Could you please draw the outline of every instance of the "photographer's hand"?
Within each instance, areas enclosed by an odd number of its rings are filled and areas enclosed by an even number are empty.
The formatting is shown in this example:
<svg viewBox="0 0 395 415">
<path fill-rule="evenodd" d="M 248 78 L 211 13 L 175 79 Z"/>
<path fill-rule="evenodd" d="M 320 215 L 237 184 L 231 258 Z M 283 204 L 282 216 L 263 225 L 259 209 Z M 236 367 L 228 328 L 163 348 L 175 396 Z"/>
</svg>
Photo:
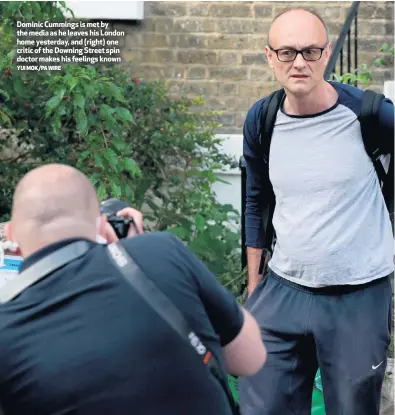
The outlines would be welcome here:
<svg viewBox="0 0 395 415">
<path fill-rule="evenodd" d="M 133 223 L 130 226 L 127 237 L 131 237 L 140 234 L 144 233 L 143 226 L 143 217 L 142 213 L 135 209 L 129 207 L 121 210 L 117 212 L 117 216 L 129 217 L 133 219 Z M 113 243 L 119 240 L 113 228 L 107 221 L 107 216 L 103 215 L 105 219 L 104 237 L 108 243 Z"/>
<path fill-rule="evenodd" d="M 143 216 L 141 212 L 135 209 L 129 207 L 123 209 L 118 212 L 117 211 L 117 216 L 121 216 L 130 217 L 133 219 L 133 222 L 130 226 L 128 234 L 128 237 L 135 236 L 135 235 L 144 233 L 143 226 Z"/>
<path fill-rule="evenodd" d="M 111 225 L 107 222 L 107 217 L 104 216 L 106 221 L 104 231 L 104 237 L 107 242 L 111 244 L 112 243 L 117 242 L 119 239 L 116 234 L 114 230 Z"/>
</svg>

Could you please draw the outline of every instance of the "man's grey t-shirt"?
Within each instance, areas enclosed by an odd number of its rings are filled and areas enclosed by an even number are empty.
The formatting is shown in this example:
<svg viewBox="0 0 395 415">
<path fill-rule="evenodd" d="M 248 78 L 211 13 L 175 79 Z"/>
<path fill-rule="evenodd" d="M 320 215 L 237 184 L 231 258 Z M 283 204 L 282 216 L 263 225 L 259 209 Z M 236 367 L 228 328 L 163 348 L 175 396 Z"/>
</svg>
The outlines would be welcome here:
<svg viewBox="0 0 395 415">
<path fill-rule="evenodd" d="M 274 272 L 287 279 L 306 286 L 315 287 L 343 284 L 362 284 L 389 274 L 394 270 L 393 258 L 394 246 L 391 224 L 374 167 L 363 145 L 359 120 L 352 108 L 352 101 L 343 98 L 340 90 L 338 102 L 331 108 L 324 112 L 310 116 L 290 116 L 279 110 L 272 137 L 269 174 L 276 198 L 273 224 L 277 238 L 272 258 L 268 265 Z"/>
</svg>

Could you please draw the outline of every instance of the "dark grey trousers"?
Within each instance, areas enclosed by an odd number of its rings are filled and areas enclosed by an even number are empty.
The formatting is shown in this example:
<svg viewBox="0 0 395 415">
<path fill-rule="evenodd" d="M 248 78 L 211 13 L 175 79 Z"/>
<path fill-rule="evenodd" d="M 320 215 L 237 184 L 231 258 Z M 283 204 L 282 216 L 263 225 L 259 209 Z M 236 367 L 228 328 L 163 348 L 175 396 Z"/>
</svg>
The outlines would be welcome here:
<svg viewBox="0 0 395 415">
<path fill-rule="evenodd" d="M 270 270 L 247 301 L 246 308 L 256 317 L 261 328 L 262 337 L 268 352 L 267 362 L 259 373 L 251 378 L 239 378 L 239 389 L 242 415 L 311 415 L 311 403 L 313 384 L 317 369 L 320 367 L 327 415 L 378 415 L 381 391 L 386 366 L 388 347 L 390 343 L 392 320 L 392 297 L 391 276 L 367 284 L 356 286 L 339 286 L 316 289 L 310 289 L 288 281 L 278 276 Z"/>
</svg>

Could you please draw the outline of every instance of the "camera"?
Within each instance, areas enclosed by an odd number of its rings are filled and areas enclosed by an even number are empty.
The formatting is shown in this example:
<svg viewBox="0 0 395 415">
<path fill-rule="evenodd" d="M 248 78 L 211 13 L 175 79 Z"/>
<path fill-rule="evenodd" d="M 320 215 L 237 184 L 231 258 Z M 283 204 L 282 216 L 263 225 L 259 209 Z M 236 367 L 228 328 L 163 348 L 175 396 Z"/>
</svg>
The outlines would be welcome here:
<svg viewBox="0 0 395 415">
<path fill-rule="evenodd" d="M 133 222 L 133 219 L 130 217 L 116 216 L 117 212 L 129 206 L 129 205 L 122 201 L 116 198 L 111 198 L 102 202 L 100 206 L 100 213 L 106 215 L 109 223 L 111 225 L 119 239 L 125 238 L 128 234 L 129 228 Z"/>
</svg>

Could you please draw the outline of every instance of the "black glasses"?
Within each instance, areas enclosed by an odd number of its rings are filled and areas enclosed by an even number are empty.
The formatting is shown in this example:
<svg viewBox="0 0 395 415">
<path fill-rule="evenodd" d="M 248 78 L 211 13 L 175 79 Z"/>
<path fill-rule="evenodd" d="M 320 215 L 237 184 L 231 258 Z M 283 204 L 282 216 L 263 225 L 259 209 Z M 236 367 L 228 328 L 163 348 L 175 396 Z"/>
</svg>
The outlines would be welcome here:
<svg viewBox="0 0 395 415">
<path fill-rule="evenodd" d="M 270 50 L 275 52 L 279 61 L 284 62 L 289 62 L 294 61 L 299 53 L 301 54 L 306 61 L 317 61 L 321 58 L 322 54 L 326 47 L 326 45 L 322 48 L 308 48 L 300 50 L 290 49 L 292 48 L 286 49 L 274 49 L 269 45 Z"/>
</svg>

